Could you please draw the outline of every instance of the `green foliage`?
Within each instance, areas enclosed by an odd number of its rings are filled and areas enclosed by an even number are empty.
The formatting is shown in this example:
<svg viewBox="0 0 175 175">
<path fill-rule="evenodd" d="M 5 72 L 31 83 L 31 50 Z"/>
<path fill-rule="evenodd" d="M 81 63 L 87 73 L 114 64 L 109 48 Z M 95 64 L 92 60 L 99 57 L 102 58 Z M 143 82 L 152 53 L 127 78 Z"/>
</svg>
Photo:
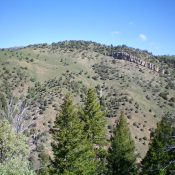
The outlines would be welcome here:
<svg viewBox="0 0 175 175">
<path fill-rule="evenodd" d="M 96 144 L 103 147 L 106 141 L 106 132 L 105 128 L 106 122 L 105 115 L 101 108 L 100 103 L 97 97 L 97 95 L 94 89 L 89 89 L 87 93 L 87 95 L 84 108 L 83 107 L 83 112 L 82 119 L 84 123 L 84 131 L 90 141 L 94 144 Z"/>
<path fill-rule="evenodd" d="M 156 175 L 159 173 L 163 173 L 166 175 L 167 175 L 171 174 L 171 170 L 175 170 L 175 167 L 173 163 L 171 166 L 171 161 L 175 160 L 174 152 L 173 154 L 170 150 L 170 148 L 175 145 L 175 141 L 172 137 L 173 132 L 173 128 L 171 127 L 171 123 L 169 122 L 167 118 L 164 117 L 157 125 L 157 129 L 155 130 L 154 137 L 152 140 L 149 150 L 147 153 L 146 157 L 144 158 L 142 162 L 143 167 L 143 171 L 142 169 L 144 175 Z M 166 172 L 163 170 L 166 166 Z"/>
<path fill-rule="evenodd" d="M 166 170 L 162 169 L 160 169 L 159 175 L 166 175 Z"/>
<path fill-rule="evenodd" d="M 26 138 L 22 135 L 20 134 L 16 134 L 13 130 L 10 125 L 7 121 L 3 120 L 4 121 L 0 121 L 0 174 L 5 175 L 30 175 L 35 174 L 29 168 L 29 164 L 28 160 L 29 150 L 26 142 Z"/>
<path fill-rule="evenodd" d="M 0 164 L 0 174 L 3 175 L 35 175 L 34 171 L 33 171 L 29 169 L 29 165 L 26 159 L 25 162 L 23 159 L 19 157 L 16 157 L 11 159 L 10 160 L 3 164 Z"/>
<path fill-rule="evenodd" d="M 164 63 L 167 64 L 173 68 L 175 67 L 175 57 L 173 54 L 172 56 L 166 55 L 162 55 L 164 56 L 158 56 L 156 57 L 159 61 Z"/>
<path fill-rule="evenodd" d="M 68 91 L 73 93 L 76 98 L 76 103 L 83 103 L 85 98 L 86 85 L 92 84 L 94 86 L 99 85 L 99 94 L 104 96 L 100 100 L 100 104 L 106 105 L 108 111 L 109 131 L 111 133 L 113 121 L 121 108 L 125 111 L 127 117 L 131 119 L 134 111 L 140 116 L 143 114 L 143 110 L 148 111 L 152 105 L 149 118 L 146 111 L 144 115 L 146 121 L 148 121 L 143 130 L 142 125 L 143 121 L 137 124 L 137 118 L 135 127 L 138 127 L 138 132 L 142 131 L 144 134 L 150 126 L 152 119 L 152 114 L 161 115 L 167 110 L 174 114 L 175 97 L 174 90 L 175 88 L 174 75 L 171 68 L 175 68 L 173 58 L 167 62 L 168 57 L 159 62 L 155 58 L 155 57 L 146 51 L 130 48 L 126 46 L 108 46 L 89 41 L 64 41 L 66 42 L 53 43 L 52 45 L 40 44 L 13 50 L 9 49 L 0 50 L 0 90 L 4 95 L 0 100 L 0 107 L 3 108 L 1 115 L 8 117 L 9 121 L 15 121 L 13 116 L 17 116 L 20 111 L 20 104 L 23 100 L 22 96 L 27 97 L 26 113 L 22 116 L 24 127 L 30 127 L 24 131 L 30 136 L 34 135 L 31 139 L 31 150 L 37 145 L 37 149 L 32 151 L 34 158 L 34 165 L 36 162 L 36 167 L 43 170 L 47 165 L 47 156 L 41 154 L 41 149 L 45 144 L 48 146 L 51 138 L 47 136 L 44 142 L 40 143 L 39 135 L 43 132 L 48 132 L 48 128 L 53 126 L 46 121 L 55 118 L 48 113 L 53 113 L 52 110 L 60 110 L 58 108 L 62 94 Z M 95 149 L 96 158 L 100 158 L 101 160 L 105 161 L 104 147 L 105 143 L 105 121 L 101 122 L 104 118 L 104 114 L 100 110 L 94 111 L 95 105 L 91 101 L 92 106 L 86 102 L 87 111 L 83 109 L 81 121 L 83 125 L 84 134 L 88 137 L 88 141 L 93 150 Z M 114 56 L 118 52 L 123 52 L 135 57 L 142 59 L 149 63 L 149 61 L 157 66 L 162 70 L 165 70 L 165 75 L 160 78 L 150 71 L 144 70 L 147 75 L 143 74 L 142 68 L 135 69 L 131 65 L 126 63 L 123 68 L 124 63 L 105 56 L 108 55 Z M 138 138 L 137 145 L 141 154 L 145 152 L 146 145 L 141 148 L 141 144 L 149 143 L 144 137 Z M 12 94 L 18 98 L 18 101 L 11 103 Z M 13 115 L 3 115 L 6 114 L 12 114 L 12 109 L 15 109 Z M 143 94 L 149 101 L 149 102 L 142 98 Z M 26 87 L 30 88 L 26 95 Z M 30 63 L 34 60 L 37 64 Z M 39 124 L 43 121 L 43 127 Z M 103 165 L 98 169 L 102 170 Z M 81 98 L 77 98 L 80 93 Z M 86 78 L 90 76 L 90 80 Z M 134 102 L 138 102 L 139 106 Z M 47 150 L 47 154 L 51 150 Z M 98 104 L 98 99 L 95 100 Z M 103 154 L 98 154 L 102 151 Z"/>
<path fill-rule="evenodd" d="M 134 154 L 135 148 L 134 143 L 131 137 L 127 122 L 123 114 L 120 115 L 119 121 L 115 129 L 114 128 L 113 136 L 111 144 L 111 147 L 109 148 L 108 163 L 108 174 L 111 175 L 120 175 L 133 174 L 131 175 L 137 174 L 135 162 L 136 161 L 136 157 L 135 152 Z"/>
<path fill-rule="evenodd" d="M 54 156 L 54 160 L 52 162 L 52 167 L 50 171 L 51 174 L 64 175 L 95 175 L 97 170 L 96 169 L 96 163 L 95 154 L 93 150 L 91 145 L 86 138 L 83 133 L 83 126 L 76 112 L 72 103 L 72 98 L 71 100 L 70 96 L 66 96 L 64 100 L 64 102 L 61 108 L 61 112 L 57 117 L 56 119 L 54 128 L 52 130 L 52 134 L 54 142 L 52 143 L 52 147 Z"/>
<path fill-rule="evenodd" d="M 49 167 L 48 166 L 50 162 L 50 158 L 48 154 L 45 150 L 40 151 L 40 152 L 39 156 L 40 154 L 41 163 L 41 167 L 38 174 L 43 175 L 49 175 Z"/>
<path fill-rule="evenodd" d="M 104 147 L 106 143 L 106 123 L 105 114 L 102 110 L 102 108 L 100 105 L 100 103 L 97 97 L 96 91 L 93 89 L 89 89 L 86 97 L 85 103 L 82 114 L 82 119 L 84 123 L 84 134 L 87 135 L 88 140 L 95 146 L 93 147 L 97 147 L 96 152 L 96 157 L 100 160 L 99 163 L 99 172 L 105 171 L 104 168 L 104 167 L 106 152 L 104 148 Z"/>
<path fill-rule="evenodd" d="M 162 92 L 158 95 L 161 97 L 165 100 L 169 99 L 168 98 L 167 96 L 170 94 L 167 92 Z"/>
<path fill-rule="evenodd" d="M 4 115 L 4 111 L 6 111 L 7 103 L 6 105 L 7 101 L 6 103 L 6 99 L 4 95 L 5 94 L 0 93 L 0 118 L 3 119 Z"/>
</svg>

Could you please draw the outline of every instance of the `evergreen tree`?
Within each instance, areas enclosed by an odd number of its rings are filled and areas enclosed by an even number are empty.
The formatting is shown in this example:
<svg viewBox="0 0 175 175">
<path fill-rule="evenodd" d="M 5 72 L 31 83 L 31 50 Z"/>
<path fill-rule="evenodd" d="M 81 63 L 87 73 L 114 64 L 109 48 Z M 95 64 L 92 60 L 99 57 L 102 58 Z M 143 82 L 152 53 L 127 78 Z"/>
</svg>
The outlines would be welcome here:
<svg viewBox="0 0 175 175">
<path fill-rule="evenodd" d="M 132 175 L 137 174 L 135 162 L 136 160 L 136 156 L 134 152 L 135 150 L 135 146 L 130 134 L 129 128 L 126 120 L 122 112 L 118 123 L 114 130 L 112 139 L 111 146 L 109 149 L 109 152 L 107 160 L 108 160 L 108 174 L 111 175 L 127 175 L 131 174 Z"/>
<path fill-rule="evenodd" d="M 61 112 L 57 117 L 55 123 L 55 125 L 51 132 L 53 137 L 54 142 L 52 143 L 52 147 L 54 156 L 54 160 L 52 162 L 52 167 L 50 171 L 51 174 L 62 175 L 95 175 L 97 170 L 96 169 L 97 165 L 96 164 L 95 153 L 94 153 L 92 148 L 92 144 L 90 144 L 86 138 L 83 133 L 83 126 L 76 112 L 72 103 L 72 99 L 67 95 L 64 100 L 64 102 L 61 108 Z"/>
<path fill-rule="evenodd" d="M 106 123 L 105 114 L 101 107 L 99 99 L 98 99 L 96 91 L 94 89 L 90 89 L 87 91 L 87 95 L 86 97 L 84 106 L 83 111 L 81 116 L 84 123 L 84 134 L 87 135 L 89 142 L 93 144 L 95 152 L 96 152 L 96 158 L 99 160 L 98 165 L 98 170 L 99 174 L 103 173 L 105 170 L 105 163 L 106 151 L 104 148 L 106 144 Z"/>
<path fill-rule="evenodd" d="M 97 95 L 94 89 L 89 89 L 87 93 L 87 94 L 84 107 L 83 110 L 82 119 L 84 123 L 84 131 L 91 143 L 98 145 L 100 147 L 105 145 L 106 141 L 106 123 L 105 114 L 102 110 L 100 103 L 97 97 Z"/>
<path fill-rule="evenodd" d="M 146 155 L 142 162 L 143 167 L 142 174 L 147 175 L 153 175 L 162 174 L 167 175 L 171 174 L 171 170 L 175 170 L 175 165 L 170 163 L 175 160 L 175 156 L 174 153 L 171 152 L 172 149 L 170 148 L 174 148 L 175 144 L 175 141 L 173 137 L 172 136 L 173 132 L 173 128 L 171 126 L 170 120 L 169 122 L 168 119 L 164 117 L 157 125 L 157 129 L 155 131 L 154 136 L 151 142 L 149 150 Z"/>
<path fill-rule="evenodd" d="M 11 126 L 8 121 L 4 120 L 0 121 L 0 174 L 3 175 L 34 175 L 35 173 L 30 169 L 29 164 L 28 158 L 29 154 L 29 149 L 26 141 L 26 137 L 24 135 L 20 134 L 16 134 L 13 130 Z"/>
</svg>

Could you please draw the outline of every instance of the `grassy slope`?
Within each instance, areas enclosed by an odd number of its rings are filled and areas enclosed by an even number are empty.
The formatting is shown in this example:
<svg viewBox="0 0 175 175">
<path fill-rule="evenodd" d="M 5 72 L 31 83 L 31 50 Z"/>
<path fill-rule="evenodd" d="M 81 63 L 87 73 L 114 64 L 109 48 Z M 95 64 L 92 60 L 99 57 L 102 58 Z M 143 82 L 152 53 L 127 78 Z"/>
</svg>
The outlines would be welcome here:
<svg viewBox="0 0 175 175">
<path fill-rule="evenodd" d="M 0 51 L 0 58 L 1 62 L 11 62 L 7 65 L 1 65 L 1 69 L 5 66 L 12 70 L 12 67 L 27 67 L 26 74 L 33 78 L 37 81 L 43 83 L 48 80 L 52 79 L 56 77 L 58 78 L 64 73 L 68 70 L 76 75 L 75 78 L 76 81 L 82 81 L 85 86 L 90 87 L 94 87 L 98 84 L 102 86 L 105 82 L 105 86 L 109 88 L 113 87 L 118 93 L 126 93 L 128 97 L 133 99 L 132 103 L 125 102 L 125 105 L 120 104 L 120 109 L 116 112 L 115 117 L 108 119 L 109 125 L 114 125 L 118 117 L 121 110 L 124 110 L 126 116 L 130 116 L 128 120 L 132 134 L 136 144 L 136 147 L 141 156 L 144 156 L 148 147 L 149 140 L 150 128 L 154 128 L 156 125 L 156 123 L 165 112 L 169 111 L 173 113 L 175 112 L 175 109 L 166 104 L 166 101 L 159 97 L 157 92 L 153 97 L 152 89 L 157 85 L 161 91 L 166 90 L 160 85 L 165 83 L 165 79 L 154 73 L 142 67 L 138 67 L 133 63 L 126 62 L 121 60 L 117 60 L 117 62 L 113 65 L 111 58 L 107 56 L 102 55 L 92 51 L 81 50 L 77 50 L 69 51 L 65 49 L 58 48 L 57 50 L 53 50 L 46 48 L 42 49 L 42 48 L 33 49 L 35 48 L 26 48 L 16 51 Z M 92 65 L 97 64 L 102 64 L 102 62 L 115 70 L 114 74 L 110 76 L 120 76 L 124 77 L 111 80 L 102 80 L 98 79 L 98 81 L 93 80 L 91 77 L 98 74 L 92 69 Z M 43 115 L 45 117 L 36 120 L 38 129 L 43 131 L 46 129 L 40 124 L 45 121 L 54 120 L 56 113 L 51 104 Z M 165 107 L 161 108 L 157 105 L 157 101 L 165 105 Z M 32 84 L 30 81 L 25 82 L 26 88 Z M 171 90 L 171 96 L 175 96 L 174 90 Z M 104 90 L 104 95 L 108 97 L 108 93 Z M 139 69 L 143 69 L 144 73 L 140 73 Z M 145 99 L 147 94 L 151 99 Z M 135 107 L 135 103 L 139 104 L 138 108 Z M 152 86 L 149 90 L 149 82 Z M 147 140 L 142 139 L 146 135 Z M 82 70 L 84 73 L 79 74 Z M 65 91 L 63 88 L 63 92 L 67 92 Z M 58 100 L 57 103 L 61 103 Z M 116 72 L 119 74 L 115 74 Z M 157 117 L 156 119 L 155 113 Z"/>
</svg>

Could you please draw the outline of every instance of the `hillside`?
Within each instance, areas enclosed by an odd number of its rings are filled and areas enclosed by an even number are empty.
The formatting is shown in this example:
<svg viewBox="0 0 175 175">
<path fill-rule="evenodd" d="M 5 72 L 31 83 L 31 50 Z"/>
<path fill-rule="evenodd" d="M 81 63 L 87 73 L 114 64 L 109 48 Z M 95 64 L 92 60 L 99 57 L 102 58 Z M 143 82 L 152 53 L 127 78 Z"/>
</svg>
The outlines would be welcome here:
<svg viewBox="0 0 175 175">
<path fill-rule="evenodd" d="M 62 103 L 62 99 L 67 92 L 71 92 L 75 97 L 77 105 L 84 100 L 85 93 L 88 87 L 96 87 L 101 102 L 107 110 L 107 114 L 106 118 L 108 123 L 107 127 L 109 132 L 107 138 L 110 139 L 110 135 L 113 127 L 117 121 L 122 110 L 127 117 L 131 133 L 136 145 L 137 150 L 141 158 L 145 156 L 149 143 L 151 131 L 156 127 L 156 123 L 165 115 L 174 119 L 175 109 L 175 80 L 174 63 L 173 58 L 159 57 L 145 51 L 124 46 L 108 46 L 88 41 L 67 41 L 50 44 L 39 44 L 18 48 L 0 49 L 0 97 L 1 103 L 5 98 L 8 107 L 5 114 L 0 115 L 6 117 L 13 125 L 17 132 L 22 132 L 30 138 L 29 142 L 31 154 L 31 159 L 35 164 L 36 169 L 40 166 L 40 160 L 44 153 L 51 155 L 50 142 L 51 140 L 49 130 L 53 125 L 56 115 L 59 111 L 59 107 Z"/>
</svg>

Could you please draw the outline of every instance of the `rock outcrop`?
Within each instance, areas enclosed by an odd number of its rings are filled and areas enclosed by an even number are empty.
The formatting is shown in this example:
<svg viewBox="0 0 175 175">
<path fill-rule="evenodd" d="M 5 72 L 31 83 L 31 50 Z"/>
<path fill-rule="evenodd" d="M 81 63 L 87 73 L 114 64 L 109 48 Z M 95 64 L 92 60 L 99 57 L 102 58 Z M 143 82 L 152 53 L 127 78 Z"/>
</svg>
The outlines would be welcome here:
<svg viewBox="0 0 175 175">
<path fill-rule="evenodd" d="M 114 53 L 113 56 L 114 59 L 126 60 L 127 61 L 132 62 L 147 68 L 150 70 L 154 71 L 155 72 L 164 74 L 164 70 L 157 66 L 149 62 L 147 62 L 143 60 L 133 56 L 125 52 L 116 52 L 118 53 Z"/>
</svg>

